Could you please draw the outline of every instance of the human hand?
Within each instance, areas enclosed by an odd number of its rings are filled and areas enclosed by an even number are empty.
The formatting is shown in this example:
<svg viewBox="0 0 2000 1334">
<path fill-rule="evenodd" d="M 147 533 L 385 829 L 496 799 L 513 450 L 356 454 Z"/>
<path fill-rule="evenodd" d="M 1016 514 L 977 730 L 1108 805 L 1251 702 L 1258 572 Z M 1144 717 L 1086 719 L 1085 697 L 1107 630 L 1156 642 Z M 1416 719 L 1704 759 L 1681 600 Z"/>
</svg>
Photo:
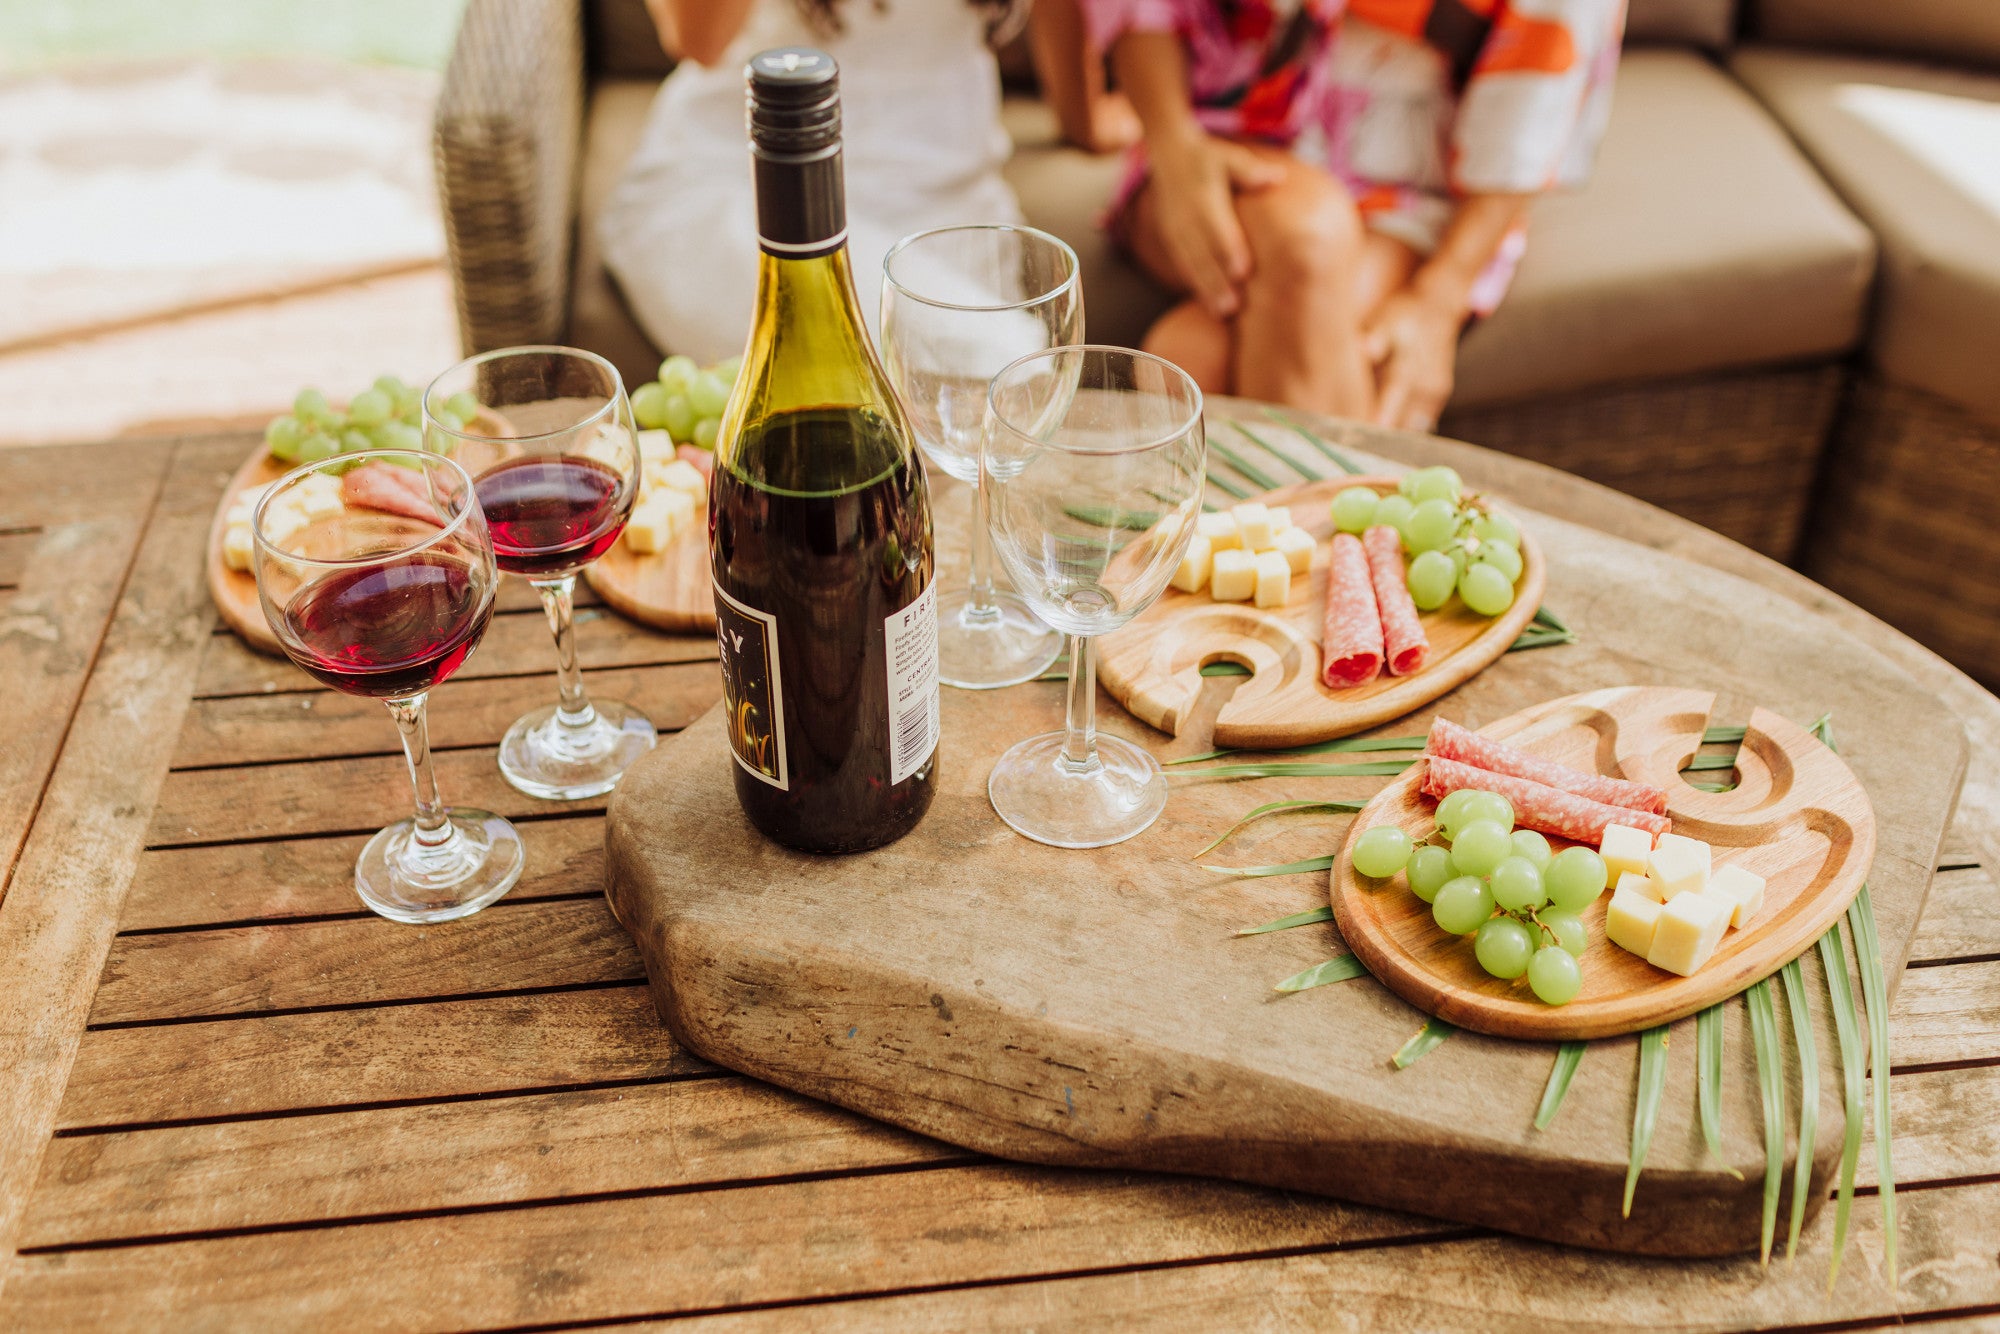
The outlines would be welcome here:
<svg viewBox="0 0 2000 1334">
<path fill-rule="evenodd" d="M 1108 92 L 1090 100 L 1088 142 L 1082 146 L 1095 153 L 1106 154 L 1121 151 L 1137 143 L 1142 136 L 1142 125 L 1129 99 L 1120 92 Z"/>
<path fill-rule="evenodd" d="M 1216 138 L 1195 127 L 1189 133 L 1149 144 L 1161 238 L 1193 295 L 1218 318 L 1230 319 L 1240 307 L 1239 285 L 1249 278 L 1252 263 L 1249 246 L 1233 202 L 1234 193 L 1264 189 L 1282 178 L 1282 167 L 1237 144 Z"/>
<path fill-rule="evenodd" d="M 1466 313 L 1457 305 L 1406 287 L 1386 297 L 1363 329 L 1363 351 L 1375 369 L 1378 382 L 1374 424 L 1400 429 L 1432 431 L 1453 387 L 1457 338 Z"/>
</svg>

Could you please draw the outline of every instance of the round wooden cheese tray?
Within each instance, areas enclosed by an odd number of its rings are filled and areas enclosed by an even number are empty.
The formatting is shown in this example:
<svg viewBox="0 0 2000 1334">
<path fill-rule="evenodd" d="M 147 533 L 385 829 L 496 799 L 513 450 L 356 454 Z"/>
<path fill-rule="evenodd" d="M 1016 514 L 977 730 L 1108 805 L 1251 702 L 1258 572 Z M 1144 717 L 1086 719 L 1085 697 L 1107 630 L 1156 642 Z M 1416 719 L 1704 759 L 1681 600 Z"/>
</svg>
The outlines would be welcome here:
<svg viewBox="0 0 2000 1334">
<path fill-rule="evenodd" d="M 1318 541 L 1308 578 L 1295 580 L 1283 609 L 1266 610 L 1169 588 L 1150 609 L 1097 643 L 1099 682 L 1134 715 L 1168 734 L 1178 734 L 1202 689 L 1201 667 L 1223 661 L 1238 663 L 1253 672 L 1224 704 L 1213 726 L 1214 745 L 1229 748 L 1284 749 L 1349 735 L 1406 714 L 1449 692 L 1507 651 L 1539 609 L 1547 576 L 1543 555 L 1531 536 L 1521 533 L 1523 568 L 1512 605 L 1497 618 L 1482 617 L 1466 608 L 1455 595 L 1438 610 L 1420 614 L 1431 652 L 1424 668 L 1404 678 L 1384 674 L 1366 685 L 1336 690 L 1321 682 L 1321 642 L 1333 527 L 1329 507 L 1334 494 L 1358 484 L 1393 493 L 1399 479 L 1385 476 L 1343 476 L 1290 486 L 1256 497 L 1261 503 L 1291 506 L 1293 521 Z"/>
<path fill-rule="evenodd" d="M 1738 993 L 1802 953 L 1841 916 L 1857 892 L 1874 858 L 1876 833 L 1871 802 L 1844 761 L 1808 731 L 1764 708 L 1753 711 L 1737 761 L 1738 787 L 1722 794 L 1689 787 L 1679 773 L 1700 747 L 1716 695 L 1696 688 L 1612 687 L 1548 701 L 1483 727 L 1479 731 L 1575 768 L 1650 784 L 1666 791 L 1674 830 L 1712 844 L 1716 866 L 1738 864 L 1767 878 L 1761 911 L 1741 929 L 1729 929 L 1709 962 L 1688 978 L 1667 973 L 1606 940 L 1603 927 L 1608 891 L 1581 914 L 1590 939 L 1582 964 L 1583 991 L 1566 1006 L 1548 1006 L 1531 995 L 1525 980 L 1505 981 L 1486 974 L 1474 959 L 1471 939 L 1441 931 L 1401 874 L 1380 882 L 1357 875 L 1350 866 L 1353 843 L 1365 829 L 1393 822 L 1420 839 L 1433 829 L 1435 803 L 1421 794 L 1422 762 L 1384 789 L 1356 817 L 1330 875 L 1330 902 L 1341 936 L 1372 975 L 1410 1004 L 1455 1025 L 1502 1037 L 1543 1040 L 1591 1039 L 1634 1032 L 1683 1018 Z M 1551 837 L 1558 851 L 1569 841 Z"/>
<path fill-rule="evenodd" d="M 634 620 L 669 633 L 714 633 L 716 624 L 706 522 L 699 519 L 657 553 L 639 554 L 621 540 L 584 571 L 589 584 L 611 608 Z"/>
</svg>

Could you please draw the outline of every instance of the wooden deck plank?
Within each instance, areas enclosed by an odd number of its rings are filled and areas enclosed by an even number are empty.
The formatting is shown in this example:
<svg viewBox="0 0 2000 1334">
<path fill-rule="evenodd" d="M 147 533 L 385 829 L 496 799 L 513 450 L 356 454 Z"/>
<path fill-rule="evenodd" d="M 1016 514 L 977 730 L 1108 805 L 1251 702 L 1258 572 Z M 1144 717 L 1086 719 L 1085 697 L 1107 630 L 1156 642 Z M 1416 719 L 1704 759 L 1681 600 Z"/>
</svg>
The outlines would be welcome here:
<svg viewBox="0 0 2000 1334">
<path fill-rule="evenodd" d="M 586 670 L 714 660 L 717 650 L 712 636 L 667 636 L 625 620 L 602 608 L 587 608 L 576 613 L 578 658 Z M 480 645 L 454 679 L 465 680 L 496 676 L 553 676 L 555 651 L 544 619 L 537 610 L 496 614 Z M 210 636 L 195 691 L 197 697 L 323 689 L 319 684 L 287 661 L 249 650 L 232 635 Z"/>
<path fill-rule="evenodd" d="M 1937 872 L 1933 881 L 1922 916 L 1912 940 L 1912 962 L 1975 958 L 2000 953 L 2000 867 L 1971 866 Z"/>
<path fill-rule="evenodd" d="M 172 464 L 105 636 L 0 909 L 0 963 L 7 981 L 0 993 L 0 1129 L 0 1254 L 8 1253 L 50 1135 L 88 1011 L 183 712 L 206 631 L 208 603 L 198 554 L 215 487 L 207 450 L 195 444 L 156 461 Z M 58 629 L 56 644 L 74 649 L 67 629 Z"/>
<path fill-rule="evenodd" d="M 374 917 L 120 937 L 110 950 L 89 1022 L 94 1026 L 339 1005 L 346 1006 L 523 989 L 562 987 L 635 979 L 644 976 L 636 951 L 601 899 L 497 904 L 463 920 L 419 928 Z"/>
<path fill-rule="evenodd" d="M 435 1002 L 87 1032 L 81 1043 L 57 1123 L 65 1129 L 268 1115 L 298 1109 L 443 1099 L 676 1077 L 715 1069 L 679 1048 L 660 1024 L 645 987 L 636 984 L 611 988 Z"/>
<path fill-rule="evenodd" d="M 11 589 L 18 585 L 34 550 L 39 544 L 41 531 L 40 526 L 9 531 L 0 531 L 0 589 Z"/>
<path fill-rule="evenodd" d="M 1891 1011 L 1891 1058 L 1894 1069 L 1967 1061 L 1991 1060 L 2000 1055 L 2000 959 L 1907 970 L 1894 996 Z"/>
<path fill-rule="evenodd" d="M 176 768 L 254 764 L 348 755 L 400 753 L 397 734 L 381 702 L 327 691 L 241 696 L 200 700 L 192 707 L 173 756 Z M 497 745 L 514 721 L 529 710 L 552 703 L 556 694 L 553 670 L 544 676 L 451 680 L 432 694 L 428 711 L 433 749 Z M 720 676 L 713 663 L 692 663 L 662 667 L 613 669 L 586 673 L 586 685 L 593 697 L 626 702 L 645 712 L 662 732 L 677 731 L 721 698 Z"/>
<path fill-rule="evenodd" d="M 368 835 L 149 850 L 141 855 L 120 931 L 147 931 L 297 917 L 366 914 L 353 886 L 353 866 Z M 603 817 L 581 815 L 536 822 L 525 842 L 526 862 L 520 882 L 503 902 L 601 893 L 603 882 Z"/>
</svg>

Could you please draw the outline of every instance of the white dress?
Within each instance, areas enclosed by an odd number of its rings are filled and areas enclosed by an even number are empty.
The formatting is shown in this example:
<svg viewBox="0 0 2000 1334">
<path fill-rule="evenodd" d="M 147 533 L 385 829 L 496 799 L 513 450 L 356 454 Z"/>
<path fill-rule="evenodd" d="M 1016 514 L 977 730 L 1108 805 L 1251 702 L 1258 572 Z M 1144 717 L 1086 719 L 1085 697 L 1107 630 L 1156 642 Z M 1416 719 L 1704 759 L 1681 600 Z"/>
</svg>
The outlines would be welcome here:
<svg viewBox="0 0 2000 1334">
<path fill-rule="evenodd" d="M 895 242 L 911 232 L 955 223 L 1019 222 L 1021 210 L 999 172 L 1011 149 L 999 119 L 1000 89 L 996 63 L 985 42 L 985 17 L 965 0 L 847 0 L 838 7 L 844 31 L 822 35 L 807 22 L 793 0 L 757 0 L 743 30 L 713 68 L 683 61 L 665 81 L 652 107 L 644 135 L 602 218 L 600 234 L 607 263 L 647 333 L 664 349 L 708 362 L 742 352 L 752 315 L 758 247 L 746 124 L 744 66 L 755 52 L 787 45 L 819 46 L 840 64 L 849 243 L 856 285 L 872 333 L 877 323 L 883 259 Z"/>
</svg>

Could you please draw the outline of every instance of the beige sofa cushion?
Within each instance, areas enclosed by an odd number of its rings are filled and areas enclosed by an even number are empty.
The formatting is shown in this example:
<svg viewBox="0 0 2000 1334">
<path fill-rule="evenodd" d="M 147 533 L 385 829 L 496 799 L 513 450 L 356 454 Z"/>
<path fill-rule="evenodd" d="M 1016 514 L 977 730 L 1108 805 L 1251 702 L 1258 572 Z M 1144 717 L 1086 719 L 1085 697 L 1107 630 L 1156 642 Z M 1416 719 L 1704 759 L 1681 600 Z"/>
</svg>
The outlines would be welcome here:
<svg viewBox="0 0 2000 1334">
<path fill-rule="evenodd" d="M 1733 63 L 1740 77 L 1765 100 L 1880 239 L 1883 257 L 1877 319 L 1869 340 L 1872 359 L 1893 380 L 1941 395 L 1987 418 L 2000 422 L 2000 191 L 2000 76 L 1948 71 L 1926 66 L 1770 49 L 1745 49 Z"/>
<path fill-rule="evenodd" d="M 585 131 L 567 338 L 574 345 L 597 351 L 616 365 L 629 388 L 654 378 L 661 355 L 635 320 L 604 263 L 598 235 L 599 219 L 626 161 L 637 148 L 658 83 L 657 78 L 601 79 L 592 86 Z"/>
<path fill-rule="evenodd" d="M 1736 14 L 1735 0 L 1629 0 L 1625 36 L 1628 43 L 1686 43 L 1717 50 L 1725 49 L 1733 39 Z"/>
<path fill-rule="evenodd" d="M 2000 4 L 1994 0 L 1756 0 L 1752 30 L 1754 35 L 1767 41 L 1852 48 L 1870 53 L 1901 53 L 1936 57 L 1959 63 L 1974 62 L 2000 66 Z"/>
</svg>

